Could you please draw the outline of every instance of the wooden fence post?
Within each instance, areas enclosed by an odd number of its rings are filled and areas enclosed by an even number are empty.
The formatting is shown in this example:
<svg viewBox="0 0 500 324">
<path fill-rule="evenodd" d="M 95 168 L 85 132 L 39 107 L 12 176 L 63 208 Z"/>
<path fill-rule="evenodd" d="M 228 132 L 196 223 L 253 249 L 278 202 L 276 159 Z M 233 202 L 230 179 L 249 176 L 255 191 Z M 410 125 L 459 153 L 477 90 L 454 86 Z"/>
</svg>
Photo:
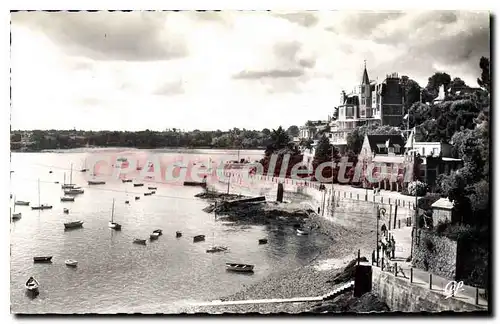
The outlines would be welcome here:
<svg viewBox="0 0 500 324">
<path fill-rule="evenodd" d="M 475 301 L 475 305 L 479 305 L 479 288 L 476 287 Z"/>
<path fill-rule="evenodd" d="M 429 289 L 432 290 L 432 275 L 430 272 L 429 277 Z"/>
<path fill-rule="evenodd" d="M 397 271 L 398 273 L 397 268 L 397 262 L 395 262 L 395 270 L 394 268 L 395 273 L 395 277 L 397 277 Z"/>
<path fill-rule="evenodd" d="M 358 249 L 358 256 L 357 259 L 358 257 L 357 261 L 358 260 L 357 264 L 360 265 L 360 249 Z"/>
<path fill-rule="evenodd" d="M 414 267 L 410 268 L 410 283 L 413 283 L 413 268 Z"/>
</svg>

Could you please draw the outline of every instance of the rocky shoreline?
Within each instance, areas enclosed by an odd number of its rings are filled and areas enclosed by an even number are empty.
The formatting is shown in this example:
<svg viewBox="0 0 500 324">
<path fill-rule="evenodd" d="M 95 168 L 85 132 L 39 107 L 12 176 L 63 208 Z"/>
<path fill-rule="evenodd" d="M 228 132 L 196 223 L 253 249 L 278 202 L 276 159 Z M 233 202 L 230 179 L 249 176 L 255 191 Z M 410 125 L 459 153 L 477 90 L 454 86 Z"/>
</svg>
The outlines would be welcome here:
<svg viewBox="0 0 500 324">
<path fill-rule="evenodd" d="M 357 228 L 341 225 L 318 215 L 313 211 L 301 204 L 291 203 L 260 202 L 254 203 L 226 204 L 230 200 L 248 198 L 241 195 L 227 195 L 222 193 L 204 192 L 196 196 L 208 200 L 213 203 L 204 210 L 208 212 L 217 212 L 217 217 L 221 217 L 236 224 L 270 224 L 278 223 L 285 226 L 304 227 L 312 231 L 324 234 L 331 239 L 332 245 L 313 259 L 309 265 L 274 273 L 235 294 L 220 297 L 221 300 L 240 300 L 320 296 L 333 290 L 339 285 L 351 280 L 354 274 L 353 267 L 358 249 L 366 259 L 370 258 L 375 233 L 373 229 Z M 337 297 L 333 301 L 321 302 L 256 304 L 197 307 L 193 312 L 199 312 L 216 314 L 225 313 L 292 313 L 313 312 L 317 313 L 332 312 L 356 312 L 387 311 L 388 307 L 372 294 L 366 294 L 360 298 L 354 298 L 351 291 Z"/>
</svg>

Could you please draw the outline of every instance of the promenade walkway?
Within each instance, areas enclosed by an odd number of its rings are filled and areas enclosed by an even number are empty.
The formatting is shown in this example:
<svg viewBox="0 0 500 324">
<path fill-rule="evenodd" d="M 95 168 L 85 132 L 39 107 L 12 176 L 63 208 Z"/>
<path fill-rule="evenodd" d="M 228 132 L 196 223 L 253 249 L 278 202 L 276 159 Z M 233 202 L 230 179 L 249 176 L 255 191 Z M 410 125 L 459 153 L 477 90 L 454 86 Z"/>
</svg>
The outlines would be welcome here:
<svg viewBox="0 0 500 324">
<path fill-rule="evenodd" d="M 411 254 L 411 227 L 405 227 L 407 228 L 395 229 L 388 232 L 394 237 L 396 243 L 395 258 L 391 260 L 384 260 L 385 265 L 383 270 L 394 273 L 396 263 L 398 270 L 397 277 L 401 278 L 412 279 L 412 284 L 419 285 L 425 287 L 434 292 L 442 294 L 444 298 L 450 295 L 450 290 L 446 290 L 447 286 L 452 280 L 431 273 L 417 268 L 413 268 L 410 262 L 405 261 Z M 488 305 L 488 301 L 480 295 L 484 294 L 484 288 L 477 289 L 471 286 L 463 285 L 455 294 L 452 298 L 458 299 L 464 302 L 482 307 L 486 309 Z M 451 284 L 447 287 L 451 289 Z M 385 266 L 389 263 L 389 267 Z"/>
</svg>

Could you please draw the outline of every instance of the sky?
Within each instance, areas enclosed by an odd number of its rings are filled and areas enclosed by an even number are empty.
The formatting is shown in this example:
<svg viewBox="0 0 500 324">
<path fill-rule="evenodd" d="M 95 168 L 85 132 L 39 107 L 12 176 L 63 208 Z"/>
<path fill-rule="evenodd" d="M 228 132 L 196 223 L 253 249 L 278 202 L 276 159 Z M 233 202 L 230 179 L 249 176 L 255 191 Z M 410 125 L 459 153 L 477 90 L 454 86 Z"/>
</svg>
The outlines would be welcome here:
<svg viewBox="0 0 500 324">
<path fill-rule="evenodd" d="M 386 75 L 395 72 L 408 76 L 424 86 L 431 75 L 438 71 L 462 78 L 469 86 L 477 87 L 480 56 L 490 57 L 489 16 L 488 12 L 456 11 L 390 11 L 384 12 L 336 11 L 268 12 L 231 11 L 217 12 L 136 12 L 51 12 L 16 12 L 11 14 L 11 119 L 12 129 L 152 130 L 176 129 L 225 130 L 233 128 L 259 129 L 303 124 L 308 120 L 326 119 L 339 103 L 341 90 L 351 91 L 361 80 L 365 60 L 370 79 L 382 81 Z"/>
</svg>

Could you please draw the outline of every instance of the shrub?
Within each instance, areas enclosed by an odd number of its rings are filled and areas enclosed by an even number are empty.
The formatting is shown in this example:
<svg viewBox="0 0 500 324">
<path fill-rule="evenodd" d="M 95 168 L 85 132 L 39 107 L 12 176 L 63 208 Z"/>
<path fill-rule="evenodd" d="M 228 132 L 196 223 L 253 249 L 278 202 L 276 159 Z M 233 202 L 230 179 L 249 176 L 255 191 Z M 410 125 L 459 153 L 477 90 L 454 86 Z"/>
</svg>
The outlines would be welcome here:
<svg viewBox="0 0 500 324">
<path fill-rule="evenodd" d="M 417 195 L 418 196 L 424 196 L 427 192 L 428 187 L 426 183 L 422 182 L 417 180 L 417 181 L 410 182 L 408 186 L 408 190 L 407 191 L 409 195 L 413 196 Z"/>
</svg>

